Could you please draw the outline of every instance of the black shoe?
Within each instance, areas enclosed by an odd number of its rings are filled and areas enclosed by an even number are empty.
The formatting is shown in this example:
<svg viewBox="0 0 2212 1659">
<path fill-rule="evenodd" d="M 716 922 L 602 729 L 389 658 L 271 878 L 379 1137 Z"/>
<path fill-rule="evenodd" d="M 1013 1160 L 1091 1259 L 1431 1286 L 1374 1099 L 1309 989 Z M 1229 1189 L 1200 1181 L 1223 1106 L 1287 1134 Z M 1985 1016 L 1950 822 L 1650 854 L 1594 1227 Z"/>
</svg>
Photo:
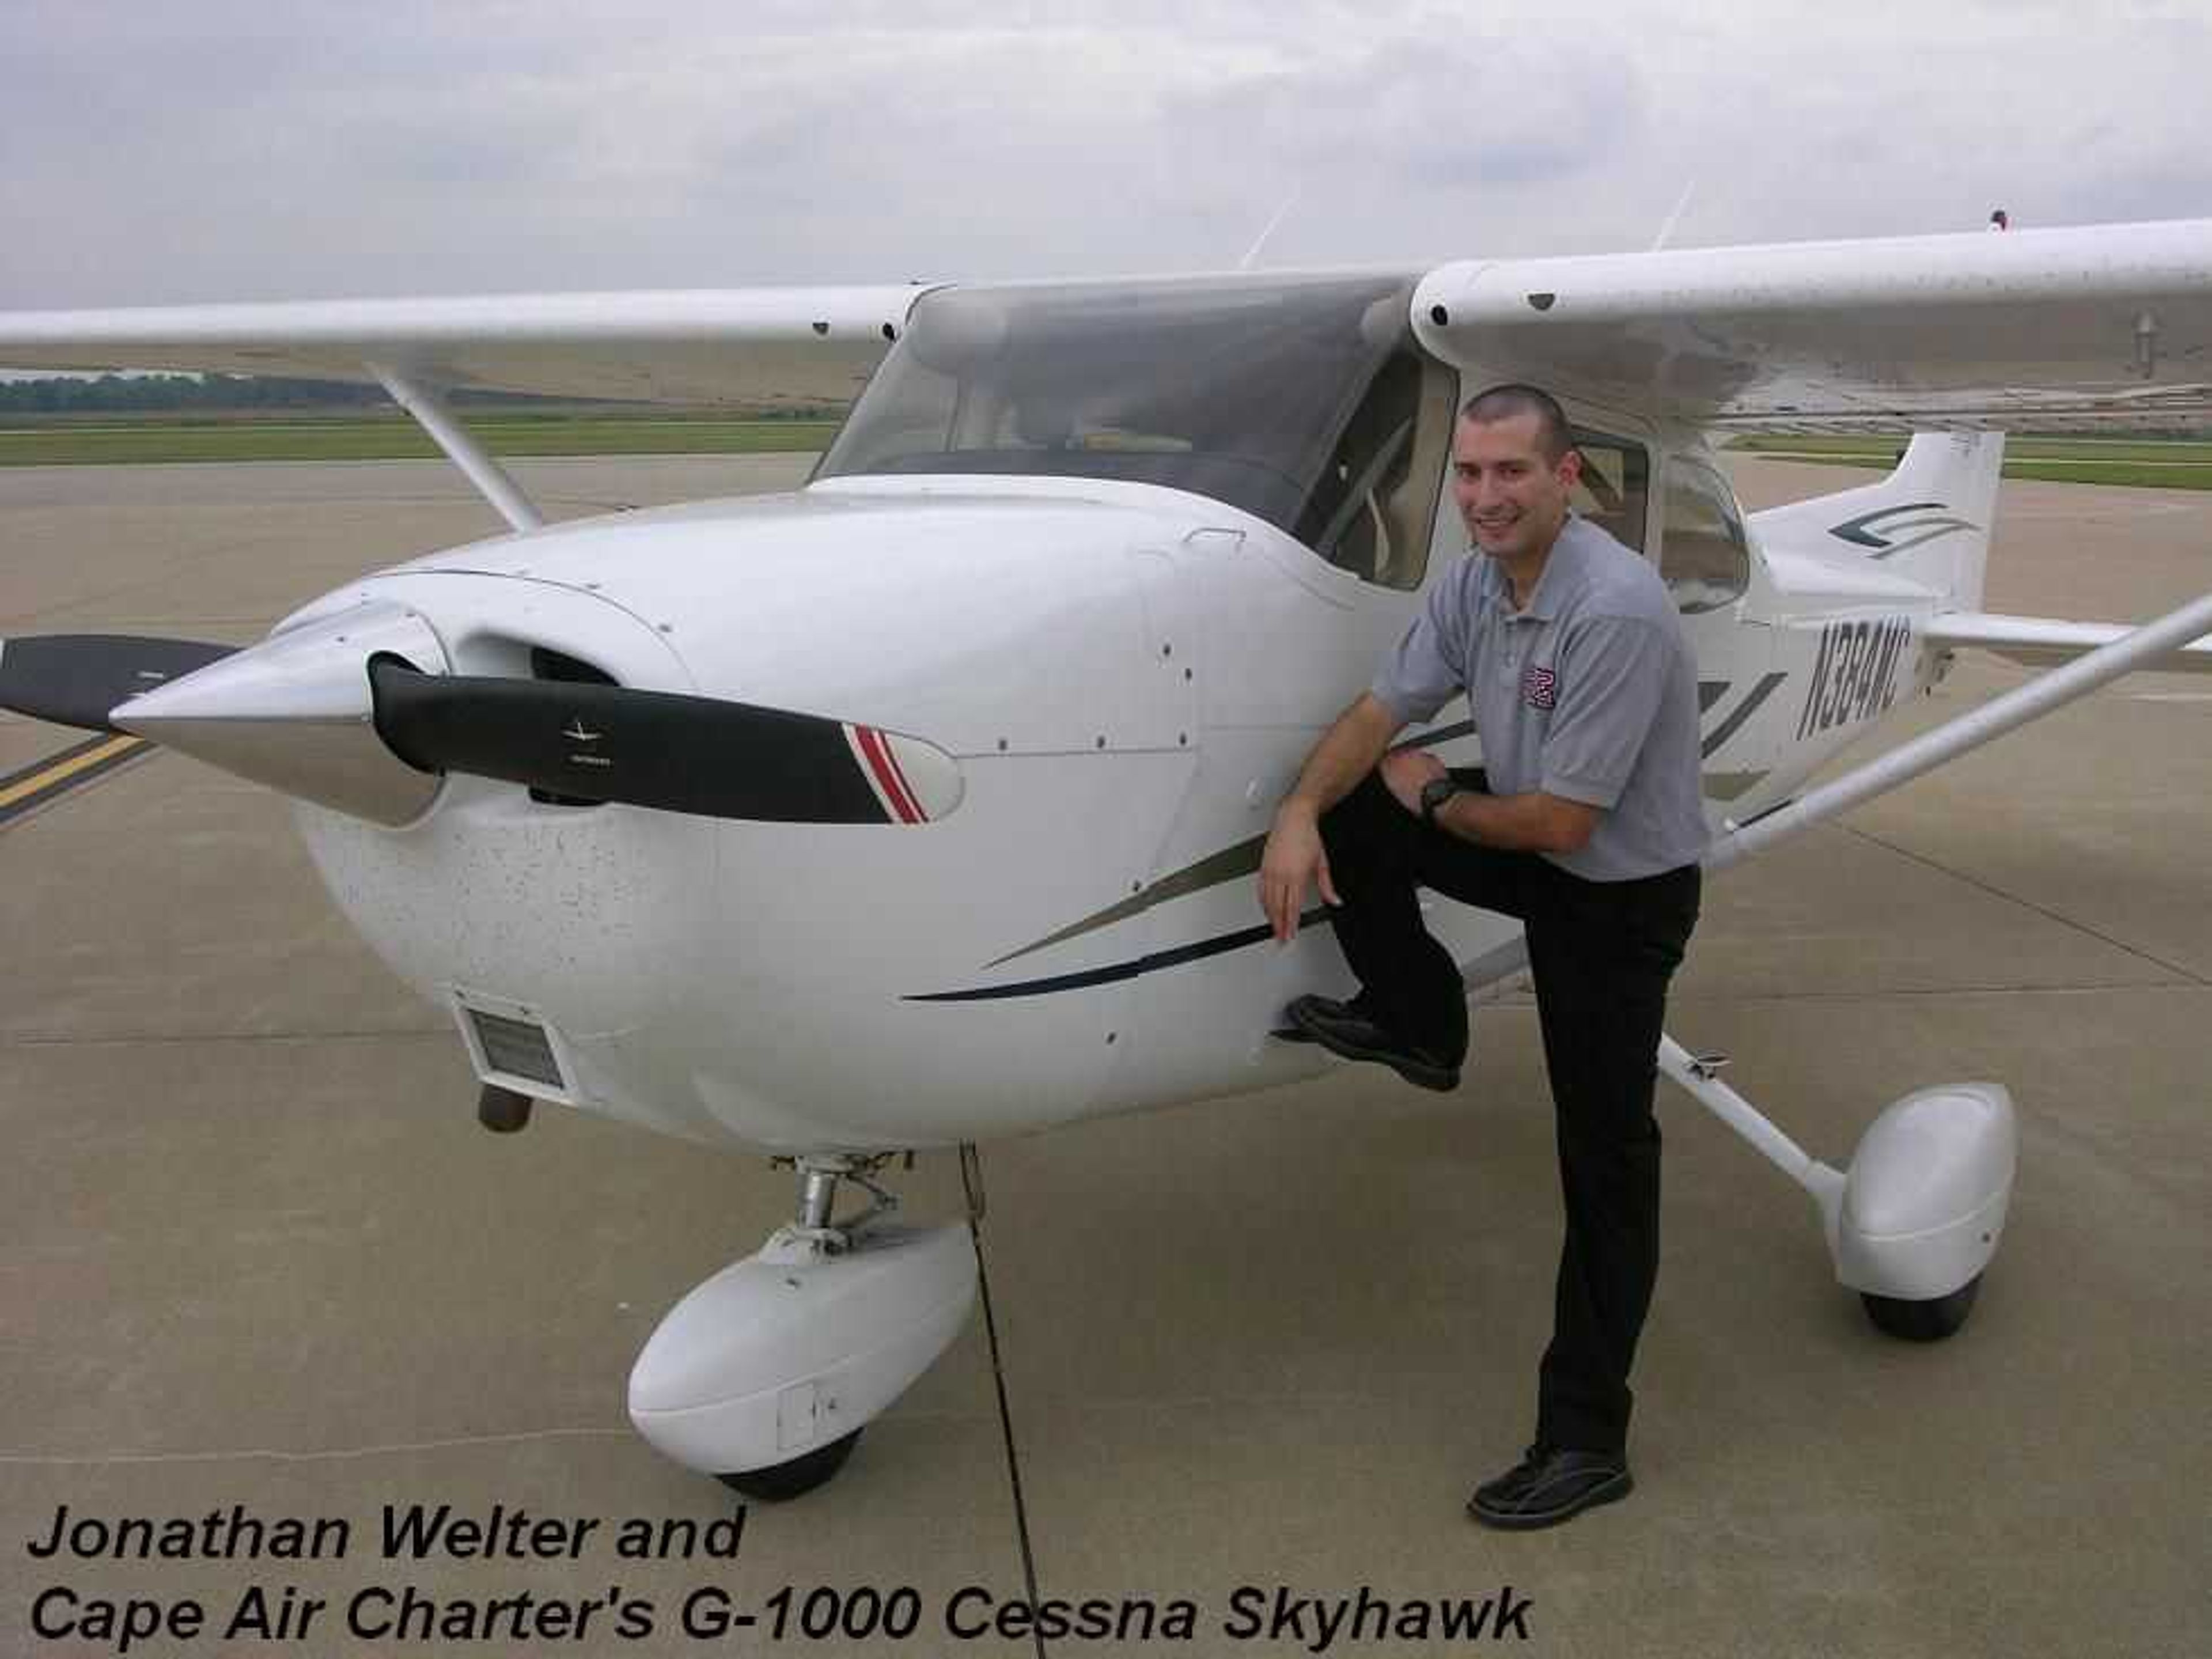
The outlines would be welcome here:
<svg viewBox="0 0 2212 1659">
<path fill-rule="evenodd" d="M 1347 1019 L 1370 1020 L 1371 1017 L 1366 994 L 1364 991 L 1346 1002 L 1315 995 L 1299 999 L 1330 1019 Z M 1285 1023 L 1272 1030 L 1269 1035 L 1277 1040 L 1297 1043 L 1315 1043 L 1319 1040 L 1309 1031 L 1289 1023 L 1286 1012 Z"/>
<path fill-rule="evenodd" d="M 1626 1498 L 1633 1489 L 1633 1481 L 1624 1457 L 1612 1454 L 1534 1446 L 1530 1447 L 1521 1462 L 1504 1474 L 1477 1487 L 1467 1507 L 1469 1514 L 1483 1524 L 1500 1529 L 1534 1529 L 1562 1523 L 1585 1510 Z"/>
<path fill-rule="evenodd" d="M 1423 1088 L 1448 1092 L 1458 1088 L 1460 1067 L 1429 1051 L 1405 1043 L 1354 1006 L 1310 994 L 1293 1000 L 1285 1010 L 1287 1024 L 1333 1053 L 1347 1060 L 1375 1061 L 1389 1066 L 1407 1081 Z"/>
</svg>

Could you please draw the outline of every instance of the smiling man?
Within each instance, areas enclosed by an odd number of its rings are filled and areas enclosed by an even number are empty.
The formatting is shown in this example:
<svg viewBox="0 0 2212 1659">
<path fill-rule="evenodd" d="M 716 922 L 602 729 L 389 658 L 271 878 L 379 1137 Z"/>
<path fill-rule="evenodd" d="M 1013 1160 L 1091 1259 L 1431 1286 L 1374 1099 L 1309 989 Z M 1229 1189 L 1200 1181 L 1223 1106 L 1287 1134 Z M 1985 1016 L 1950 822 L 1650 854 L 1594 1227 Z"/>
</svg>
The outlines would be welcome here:
<svg viewBox="0 0 2212 1659">
<path fill-rule="evenodd" d="M 1651 1110 L 1667 988 L 1697 919 L 1704 847 L 1695 665 L 1662 580 L 1642 557 L 1569 510 L 1582 461 L 1560 407 L 1541 390 L 1509 384 L 1481 392 L 1464 406 L 1453 440 L 1454 495 L 1474 548 L 1440 579 L 1369 690 L 1323 735 L 1276 816 L 1261 867 L 1261 901 L 1279 939 L 1291 939 L 1310 884 L 1334 908 L 1336 935 L 1362 989 L 1347 1003 L 1309 994 L 1291 1003 L 1283 1035 L 1388 1066 L 1423 1088 L 1455 1090 L 1468 1042 L 1465 991 L 1452 958 L 1420 922 L 1419 884 L 1524 921 L 1555 1111 L 1565 1222 L 1552 1340 L 1540 1364 L 1534 1441 L 1518 1466 L 1476 1489 L 1468 1509 L 1486 1525 L 1543 1527 L 1628 1494 L 1629 1372 L 1656 1274 L 1661 1134 Z M 1483 769 L 1449 771 L 1431 753 L 1389 747 L 1404 725 L 1428 719 L 1464 690 L 1485 750 Z"/>
</svg>

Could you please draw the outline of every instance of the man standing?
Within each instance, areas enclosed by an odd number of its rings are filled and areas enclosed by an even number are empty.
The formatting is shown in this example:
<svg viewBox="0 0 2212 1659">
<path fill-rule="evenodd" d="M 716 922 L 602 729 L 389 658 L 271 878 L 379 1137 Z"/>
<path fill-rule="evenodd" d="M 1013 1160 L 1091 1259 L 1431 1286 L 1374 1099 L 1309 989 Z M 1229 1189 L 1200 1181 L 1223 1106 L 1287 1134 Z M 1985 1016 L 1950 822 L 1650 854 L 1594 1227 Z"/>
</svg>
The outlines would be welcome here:
<svg viewBox="0 0 2212 1659">
<path fill-rule="evenodd" d="M 1554 1104 L 1565 1222 L 1552 1340 L 1540 1364 L 1535 1439 L 1518 1466 L 1475 1490 L 1469 1512 L 1493 1527 L 1545 1527 L 1627 1494 L 1628 1376 L 1657 1270 L 1660 1133 L 1651 1108 L 1667 988 L 1696 921 L 1706 830 L 1701 806 L 1696 666 L 1662 582 L 1644 559 L 1569 511 L 1582 461 L 1558 403 L 1535 387 L 1502 385 L 1466 404 L 1453 438 L 1454 495 L 1474 550 L 1435 583 L 1419 615 L 1364 695 L 1322 738 L 1278 813 L 1261 861 L 1261 900 L 1279 940 L 1293 937 L 1308 884 L 1317 883 L 1361 991 L 1349 1003 L 1304 995 L 1286 1009 L 1287 1036 L 1315 1042 L 1348 1059 L 1380 1061 L 1425 1088 L 1455 1089 L 1468 1041 L 1465 992 L 1452 958 L 1420 923 L 1417 884 L 1523 921 Z M 1464 689 L 1485 750 L 1483 771 L 1450 772 L 1431 753 L 1389 748 L 1406 723 L 1425 720 Z"/>
</svg>

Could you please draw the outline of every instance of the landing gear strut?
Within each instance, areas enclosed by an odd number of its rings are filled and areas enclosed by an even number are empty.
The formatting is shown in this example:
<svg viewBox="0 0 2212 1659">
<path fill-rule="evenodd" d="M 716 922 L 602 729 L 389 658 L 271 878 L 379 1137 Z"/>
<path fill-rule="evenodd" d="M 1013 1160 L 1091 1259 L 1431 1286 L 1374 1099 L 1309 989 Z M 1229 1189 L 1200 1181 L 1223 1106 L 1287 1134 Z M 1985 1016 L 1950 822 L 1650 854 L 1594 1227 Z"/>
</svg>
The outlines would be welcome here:
<svg viewBox="0 0 2212 1659">
<path fill-rule="evenodd" d="M 751 1498 L 774 1501 L 798 1496 L 827 1481 L 846 1463 L 866 1425 L 887 1407 L 951 1343 L 975 1303 L 977 1268 L 964 1225 L 920 1229 L 889 1221 L 898 1200 L 875 1180 L 890 1155 L 817 1154 L 793 1159 L 799 1180 L 795 1220 L 775 1231 L 758 1251 L 698 1286 L 668 1314 L 642 1351 L 630 1376 L 629 1412 L 639 1431 L 664 1453 Z M 840 1183 L 848 1180 L 863 1188 L 872 1202 L 848 1219 L 835 1217 Z"/>
<path fill-rule="evenodd" d="M 826 1254 L 840 1254 L 852 1248 L 854 1237 L 897 1210 L 899 1200 L 872 1178 L 892 1158 L 890 1153 L 863 1157 L 824 1153 L 787 1160 L 799 1175 L 798 1212 L 794 1224 L 775 1235 L 770 1241 L 788 1237 Z M 850 1180 L 867 1191 L 872 1200 L 866 1208 L 839 1224 L 832 1223 L 840 1180 Z"/>
</svg>

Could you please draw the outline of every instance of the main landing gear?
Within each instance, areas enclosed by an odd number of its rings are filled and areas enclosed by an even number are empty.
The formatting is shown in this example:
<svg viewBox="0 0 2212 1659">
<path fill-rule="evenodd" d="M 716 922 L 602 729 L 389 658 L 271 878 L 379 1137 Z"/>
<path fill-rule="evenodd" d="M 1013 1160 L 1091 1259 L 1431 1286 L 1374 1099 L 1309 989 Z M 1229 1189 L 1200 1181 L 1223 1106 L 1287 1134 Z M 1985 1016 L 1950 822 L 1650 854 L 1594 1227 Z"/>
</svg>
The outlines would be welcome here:
<svg viewBox="0 0 2212 1659">
<path fill-rule="evenodd" d="M 2002 1234 L 2016 1167 L 2017 1138 L 2013 1103 L 2002 1085 L 1961 1082 L 1923 1089 L 1890 1103 L 1865 1131 L 1845 1171 L 1813 1159 L 1717 1076 L 1723 1060 L 1695 1056 L 1666 1037 L 1658 1059 L 1660 1069 L 1808 1192 L 1819 1207 L 1838 1282 L 1859 1292 L 1867 1315 L 1884 1334 L 1927 1343 L 1951 1337 L 1965 1324 Z"/>
<path fill-rule="evenodd" d="M 828 1481 L 848 1461 L 866 1425 L 896 1399 L 950 1346 L 973 1308 L 978 1278 L 974 1251 L 964 1224 L 920 1229 L 890 1222 L 897 1200 L 874 1179 L 890 1155 L 819 1154 L 795 1159 L 799 1190 L 794 1222 L 775 1231 L 759 1250 L 696 1287 L 665 1316 L 641 1353 L 629 1378 L 629 1407 L 633 1423 L 651 1443 L 678 1462 L 715 1477 L 748 1498 L 775 1502 L 799 1496 Z M 862 1187 L 872 1201 L 844 1222 L 832 1219 L 841 1181 Z"/>
</svg>

